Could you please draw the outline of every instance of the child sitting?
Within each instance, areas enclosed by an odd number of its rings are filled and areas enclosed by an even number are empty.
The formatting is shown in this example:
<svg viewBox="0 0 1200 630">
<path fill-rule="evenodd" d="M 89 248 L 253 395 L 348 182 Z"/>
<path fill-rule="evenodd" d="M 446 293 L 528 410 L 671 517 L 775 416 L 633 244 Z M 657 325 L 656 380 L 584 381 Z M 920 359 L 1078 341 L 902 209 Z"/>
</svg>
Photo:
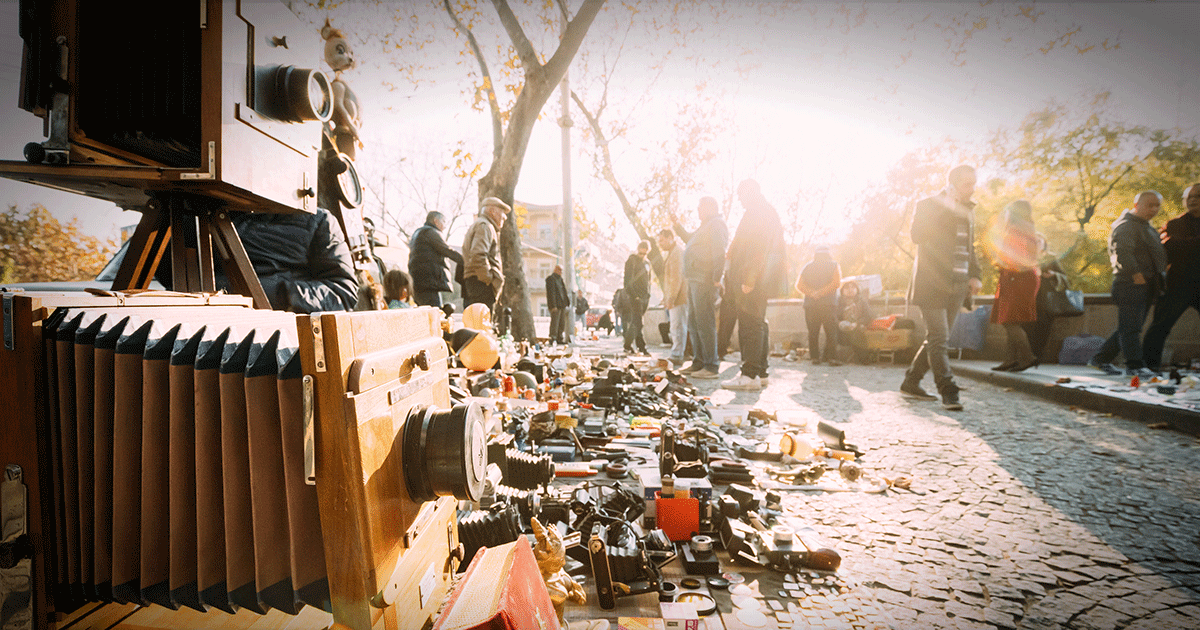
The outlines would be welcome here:
<svg viewBox="0 0 1200 630">
<path fill-rule="evenodd" d="M 384 278 L 384 296 L 389 309 L 404 308 L 411 308 L 410 297 L 412 284 L 410 276 L 404 271 L 398 269 L 394 269 L 387 272 Z"/>
</svg>

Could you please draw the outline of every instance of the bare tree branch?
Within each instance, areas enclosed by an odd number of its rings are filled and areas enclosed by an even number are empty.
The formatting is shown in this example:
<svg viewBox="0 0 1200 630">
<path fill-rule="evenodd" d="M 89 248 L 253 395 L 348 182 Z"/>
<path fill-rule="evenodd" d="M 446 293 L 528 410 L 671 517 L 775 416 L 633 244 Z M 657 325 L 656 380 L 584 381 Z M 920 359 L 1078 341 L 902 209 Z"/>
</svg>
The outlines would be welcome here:
<svg viewBox="0 0 1200 630">
<path fill-rule="evenodd" d="M 651 240 L 635 206 L 630 202 L 625 192 L 615 176 L 608 140 L 603 131 L 598 120 L 589 110 L 578 95 L 572 90 L 571 97 L 587 121 L 595 139 L 595 145 L 600 149 L 601 157 L 601 173 L 612 189 L 620 202 L 623 211 L 641 240 Z"/>
<path fill-rule="evenodd" d="M 586 34 L 605 0 L 585 0 L 583 5 L 573 19 L 569 23 L 558 48 L 545 65 L 544 69 L 547 75 L 553 77 L 561 77 L 580 47 Z M 504 0 L 493 0 L 493 2 L 501 2 Z"/>
<path fill-rule="evenodd" d="M 528 76 L 541 70 L 542 66 L 534 49 L 515 15 L 509 6 L 507 0 L 492 0 L 493 5 L 508 36 L 521 61 L 526 74 Z"/>
<path fill-rule="evenodd" d="M 480 67 L 485 92 L 487 97 L 491 114 L 493 133 L 493 159 L 499 158 L 500 148 L 504 142 L 504 133 L 500 108 L 495 92 L 494 85 L 485 59 L 473 32 L 463 24 L 451 7 L 450 0 L 443 0 L 444 7 L 455 25 L 455 29 L 466 37 L 471 50 Z"/>
</svg>

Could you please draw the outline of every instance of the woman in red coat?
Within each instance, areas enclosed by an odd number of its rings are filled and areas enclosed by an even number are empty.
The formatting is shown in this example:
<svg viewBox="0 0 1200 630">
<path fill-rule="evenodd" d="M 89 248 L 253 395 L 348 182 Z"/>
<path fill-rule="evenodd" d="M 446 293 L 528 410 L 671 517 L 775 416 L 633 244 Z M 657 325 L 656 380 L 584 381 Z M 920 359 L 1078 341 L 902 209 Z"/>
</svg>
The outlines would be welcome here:
<svg viewBox="0 0 1200 630">
<path fill-rule="evenodd" d="M 1031 349 L 1023 324 L 1037 320 L 1036 300 L 1040 279 L 1037 261 L 1040 248 L 1032 217 L 1032 208 L 1028 201 L 1017 200 L 1005 207 L 992 240 L 999 272 L 996 294 L 989 321 L 1003 325 L 1006 331 L 1008 351 L 1005 361 L 992 369 L 999 371 L 1022 371 L 1038 364 L 1038 357 Z"/>
</svg>

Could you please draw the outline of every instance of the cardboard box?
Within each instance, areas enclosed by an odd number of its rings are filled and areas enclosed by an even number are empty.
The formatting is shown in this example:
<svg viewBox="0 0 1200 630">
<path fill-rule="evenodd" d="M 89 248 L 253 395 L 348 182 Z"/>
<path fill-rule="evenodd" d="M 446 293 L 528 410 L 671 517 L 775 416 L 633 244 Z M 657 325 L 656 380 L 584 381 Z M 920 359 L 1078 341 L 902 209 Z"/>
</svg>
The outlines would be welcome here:
<svg viewBox="0 0 1200 630">
<path fill-rule="evenodd" d="M 645 617 L 619 617 L 617 626 L 618 630 L 664 630 L 663 619 L 659 618 Z"/>
<path fill-rule="evenodd" d="M 867 349 L 887 351 L 906 349 L 911 346 L 911 338 L 912 330 L 906 329 L 899 330 L 867 330 L 863 331 Z"/>
<path fill-rule="evenodd" d="M 663 620 L 664 630 L 699 630 L 699 618 L 694 604 L 685 602 L 665 602 L 659 604 Z"/>
</svg>

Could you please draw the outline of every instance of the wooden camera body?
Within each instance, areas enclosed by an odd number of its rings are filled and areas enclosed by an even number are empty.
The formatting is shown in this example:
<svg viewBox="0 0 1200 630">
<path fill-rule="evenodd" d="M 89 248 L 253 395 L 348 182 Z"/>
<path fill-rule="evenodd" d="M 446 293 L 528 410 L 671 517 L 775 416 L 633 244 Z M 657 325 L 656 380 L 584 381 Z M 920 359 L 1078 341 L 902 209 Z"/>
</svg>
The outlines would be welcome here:
<svg viewBox="0 0 1200 630">
<path fill-rule="evenodd" d="M 236 628 L 422 628 L 434 617 L 462 556 L 455 525 L 456 499 L 479 493 L 486 464 L 482 419 L 477 407 L 450 404 L 440 311 L 427 308 L 373 312 L 298 315 L 252 309 L 246 297 L 203 295 L 3 293 L 6 347 L 0 349 L 0 374 L 9 408 L 0 449 L 3 483 L 0 585 L 27 585 L 29 590 L 0 588 L 0 600 L 15 627 Z"/>
<path fill-rule="evenodd" d="M 282 212 L 313 211 L 316 206 L 317 170 L 323 124 L 333 112 L 330 80 L 319 68 L 323 58 L 321 37 L 276 0 L 189 0 L 164 3 L 151 0 L 137 0 L 117 4 L 69 0 L 21 0 L 20 32 L 24 42 L 21 107 L 44 118 L 48 140 L 26 144 L 26 162 L 0 163 L 0 173 L 11 178 L 87 194 L 134 210 L 145 206 L 153 193 L 182 192 L 221 199 L 232 209 Z"/>
</svg>

